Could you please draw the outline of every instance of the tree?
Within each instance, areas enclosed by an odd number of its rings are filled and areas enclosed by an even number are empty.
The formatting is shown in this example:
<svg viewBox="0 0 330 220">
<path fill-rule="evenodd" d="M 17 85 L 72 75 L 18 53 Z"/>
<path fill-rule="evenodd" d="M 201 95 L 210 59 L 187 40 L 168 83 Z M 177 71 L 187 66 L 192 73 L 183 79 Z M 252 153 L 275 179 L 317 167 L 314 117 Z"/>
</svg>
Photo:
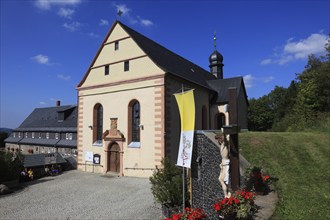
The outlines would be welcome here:
<svg viewBox="0 0 330 220">
<path fill-rule="evenodd" d="M 266 94 L 265 96 L 263 96 L 258 99 L 250 99 L 249 101 L 248 118 L 249 130 L 256 131 L 265 131 L 271 128 L 274 120 L 274 115 L 272 107 L 271 107 L 269 98 Z"/>
<path fill-rule="evenodd" d="M 8 133 L 4 132 L 0 132 L 0 148 L 5 148 L 5 144 L 4 140 L 8 137 Z"/>
</svg>

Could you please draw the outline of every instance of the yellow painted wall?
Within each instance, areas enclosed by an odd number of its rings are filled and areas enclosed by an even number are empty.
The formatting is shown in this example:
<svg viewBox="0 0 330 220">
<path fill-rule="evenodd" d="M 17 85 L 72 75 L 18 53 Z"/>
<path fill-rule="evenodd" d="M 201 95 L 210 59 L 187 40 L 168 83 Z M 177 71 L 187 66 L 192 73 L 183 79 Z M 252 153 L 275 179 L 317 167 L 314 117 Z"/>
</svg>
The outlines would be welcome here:
<svg viewBox="0 0 330 220">
<path fill-rule="evenodd" d="M 109 87 L 109 92 L 93 95 L 82 96 L 84 100 L 82 105 L 83 110 L 82 117 L 84 118 L 81 131 L 83 138 L 83 155 L 83 164 L 85 161 L 85 155 L 87 151 L 93 152 L 93 154 L 101 154 L 101 163 L 105 168 L 106 158 L 105 150 L 106 150 L 108 146 L 94 146 L 92 140 L 92 131 L 88 126 L 93 124 L 93 109 L 96 103 L 102 104 L 103 108 L 103 132 L 110 129 L 110 118 L 118 118 L 118 128 L 124 135 L 126 139 L 123 149 L 123 171 L 125 176 L 150 176 L 153 171 L 146 171 L 128 170 L 124 168 L 155 168 L 154 145 L 155 141 L 154 136 L 155 121 L 153 116 L 155 112 L 155 97 L 154 95 L 155 87 L 163 85 L 161 84 L 156 85 L 152 80 L 148 83 L 154 86 L 152 87 L 123 91 L 113 91 Z M 128 103 L 134 99 L 138 100 L 140 104 L 141 116 L 140 120 L 141 125 L 144 125 L 144 129 L 140 130 L 141 140 L 141 144 L 140 148 L 132 148 L 128 147 L 127 137 L 128 133 Z M 103 170 L 98 168 L 93 171 L 95 172 L 103 172 Z M 139 87 L 139 83 L 136 83 L 130 87 Z M 78 168 L 81 170 L 85 170 L 84 164 Z M 89 172 L 93 167 L 86 166 Z"/>
<path fill-rule="evenodd" d="M 153 62 L 142 50 L 134 41 L 132 38 L 124 38 L 129 36 L 122 28 L 118 23 L 112 31 L 106 42 L 113 42 L 109 44 L 105 43 L 97 57 L 95 62 L 90 70 L 88 70 L 88 75 L 81 87 L 82 88 L 88 87 L 90 86 L 101 85 L 146 77 L 154 76 L 155 75 L 164 74 L 164 71 L 157 66 Z M 129 71 L 124 71 L 124 61 L 129 60 Z M 117 50 L 114 49 L 114 40 L 119 40 L 119 49 Z M 109 75 L 105 75 L 105 69 L 104 65 L 109 64 Z"/>
</svg>

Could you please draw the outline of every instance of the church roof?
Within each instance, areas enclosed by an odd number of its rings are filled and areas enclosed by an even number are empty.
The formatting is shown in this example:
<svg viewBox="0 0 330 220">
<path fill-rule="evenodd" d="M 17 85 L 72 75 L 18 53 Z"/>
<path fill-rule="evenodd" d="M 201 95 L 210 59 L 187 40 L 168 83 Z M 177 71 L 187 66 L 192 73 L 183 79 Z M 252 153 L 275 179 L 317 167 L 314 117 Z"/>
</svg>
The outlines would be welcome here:
<svg viewBox="0 0 330 220">
<path fill-rule="evenodd" d="M 68 105 L 66 106 L 51 107 L 43 108 L 36 108 L 23 122 L 19 127 L 14 130 L 16 131 L 48 131 L 67 132 L 71 131 L 72 132 L 76 132 L 77 126 L 77 105 Z M 64 120 L 59 120 L 59 114 L 65 114 Z"/>
<path fill-rule="evenodd" d="M 132 38 L 139 46 L 150 58 L 157 65 L 166 72 L 174 75 L 181 78 L 207 88 L 210 89 L 206 81 L 216 79 L 212 74 L 199 66 L 184 58 L 171 51 L 150 39 L 118 21 L 117 21 L 122 27 Z"/>
<path fill-rule="evenodd" d="M 247 102 L 248 103 L 246 92 L 244 84 L 243 77 L 234 77 L 232 78 L 227 78 L 223 79 L 211 80 L 207 81 L 208 85 L 214 90 L 217 92 L 217 96 L 215 102 L 218 103 L 227 103 L 228 101 L 228 88 L 232 87 L 236 87 L 238 89 L 237 94 L 238 96 L 241 90 L 243 92 Z"/>
</svg>

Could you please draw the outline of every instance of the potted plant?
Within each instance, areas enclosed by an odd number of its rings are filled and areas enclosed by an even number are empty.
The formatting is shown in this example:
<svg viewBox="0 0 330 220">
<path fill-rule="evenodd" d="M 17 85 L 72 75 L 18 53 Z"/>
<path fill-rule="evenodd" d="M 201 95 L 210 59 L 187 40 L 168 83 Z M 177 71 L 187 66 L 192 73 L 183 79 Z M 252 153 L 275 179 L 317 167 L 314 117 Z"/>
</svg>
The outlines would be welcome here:
<svg viewBox="0 0 330 220">
<path fill-rule="evenodd" d="M 247 169 L 246 176 L 246 188 L 253 191 L 257 194 L 260 195 L 264 195 L 268 194 L 270 190 L 270 186 L 272 182 L 272 178 L 268 175 L 263 174 L 262 169 L 259 167 L 254 166 L 253 168 Z"/>
<path fill-rule="evenodd" d="M 169 218 L 165 218 L 165 220 L 203 220 L 207 219 L 207 216 L 203 210 L 199 208 L 192 209 L 188 207 L 189 208 L 185 208 L 185 212 L 183 213 L 171 214 L 173 215 Z"/>
<path fill-rule="evenodd" d="M 182 208 L 183 201 L 182 194 L 183 191 L 182 186 L 182 170 L 175 165 L 169 158 L 163 158 L 161 162 L 162 167 L 160 168 L 156 167 L 156 169 L 153 174 L 149 179 L 151 183 L 151 190 L 154 197 L 155 201 L 161 204 L 162 206 L 164 216 L 168 217 L 172 216 L 172 213 L 178 213 Z M 187 187 L 185 187 L 185 194 L 188 195 L 187 191 Z M 189 201 L 187 197 L 185 202 Z"/>
<path fill-rule="evenodd" d="M 217 201 L 213 206 L 213 207 L 218 214 L 220 219 L 224 219 L 228 220 L 235 219 L 247 219 L 251 218 L 255 210 L 255 206 L 254 201 L 255 197 L 253 193 L 248 191 L 242 190 L 238 190 L 229 198 L 225 198 L 221 201 Z"/>
</svg>

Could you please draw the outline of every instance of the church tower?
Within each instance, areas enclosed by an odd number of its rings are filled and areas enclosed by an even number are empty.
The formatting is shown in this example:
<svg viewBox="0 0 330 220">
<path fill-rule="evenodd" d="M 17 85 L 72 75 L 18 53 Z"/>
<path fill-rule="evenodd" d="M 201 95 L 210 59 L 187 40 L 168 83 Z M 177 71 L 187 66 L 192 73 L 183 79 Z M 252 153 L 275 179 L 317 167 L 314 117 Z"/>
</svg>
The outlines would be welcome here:
<svg viewBox="0 0 330 220">
<path fill-rule="evenodd" d="M 224 67 L 223 60 L 223 56 L 217 51 L 216 46 L 216 35 L 214 35 L 214 52 L 210 55 L 209 59 L 210 65 L 209 64 L 211 74 L 212 74 L 218 79 L 223 79 L 223 65 Z"/>
</svg>

